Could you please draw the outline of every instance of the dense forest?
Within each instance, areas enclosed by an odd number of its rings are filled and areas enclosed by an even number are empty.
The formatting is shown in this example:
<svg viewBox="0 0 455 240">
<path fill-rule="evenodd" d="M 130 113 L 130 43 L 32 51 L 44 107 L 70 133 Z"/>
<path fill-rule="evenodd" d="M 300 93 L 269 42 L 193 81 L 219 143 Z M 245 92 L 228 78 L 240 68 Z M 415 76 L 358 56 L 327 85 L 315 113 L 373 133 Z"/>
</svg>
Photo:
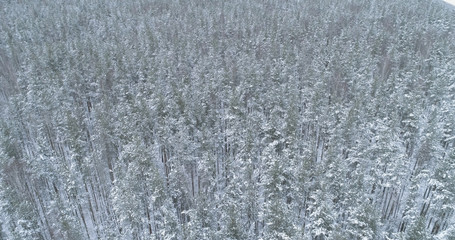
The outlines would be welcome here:
<svg viewBox="0 0 455 240">
<path fill-rule="evenodd" d="M 455 11 L 442 1 L 422 0 L 228 0 L 144 0 L 132 1 L 110 0 L 0 0 L 0 239 L 9 240 L 176 239 L 303 239 L 326 240 L 385 239 L 442 240 L 455 238 Z"/>
</svg>

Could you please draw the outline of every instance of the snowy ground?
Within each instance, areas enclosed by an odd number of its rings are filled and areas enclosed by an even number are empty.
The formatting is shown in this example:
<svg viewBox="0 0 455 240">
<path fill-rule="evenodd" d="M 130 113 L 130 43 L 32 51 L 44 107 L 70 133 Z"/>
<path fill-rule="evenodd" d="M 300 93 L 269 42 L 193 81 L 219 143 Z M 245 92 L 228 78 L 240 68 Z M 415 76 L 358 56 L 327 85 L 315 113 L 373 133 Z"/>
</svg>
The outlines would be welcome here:
<svg viewBox="0 0 455 240">
<path fill-rule="evenodd" d="M 455 0 L 443 0 L 446 2 L 455 6 Z"/>
</svg>

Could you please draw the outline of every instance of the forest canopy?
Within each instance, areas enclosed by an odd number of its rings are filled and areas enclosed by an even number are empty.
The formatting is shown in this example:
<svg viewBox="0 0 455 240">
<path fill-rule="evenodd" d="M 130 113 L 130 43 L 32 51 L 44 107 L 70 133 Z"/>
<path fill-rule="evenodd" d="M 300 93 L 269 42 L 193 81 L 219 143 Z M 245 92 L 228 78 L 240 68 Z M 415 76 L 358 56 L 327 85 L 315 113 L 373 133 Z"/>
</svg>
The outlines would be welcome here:
<svg viewBox="0 0 455 240">
<path fill-rule="evenodd" d="M 49 0 L 4 1 L 0 1 L 0 239 L 16 240 L 141 239 L 309 239 L 320 240 L 337 239 L 455 239 L 455 11 L 443 2 L 434 0 L 349 0 L 341 1 L 319 0 L 144 0 L 132 1 L 110 0 Z"/>
</svg>

